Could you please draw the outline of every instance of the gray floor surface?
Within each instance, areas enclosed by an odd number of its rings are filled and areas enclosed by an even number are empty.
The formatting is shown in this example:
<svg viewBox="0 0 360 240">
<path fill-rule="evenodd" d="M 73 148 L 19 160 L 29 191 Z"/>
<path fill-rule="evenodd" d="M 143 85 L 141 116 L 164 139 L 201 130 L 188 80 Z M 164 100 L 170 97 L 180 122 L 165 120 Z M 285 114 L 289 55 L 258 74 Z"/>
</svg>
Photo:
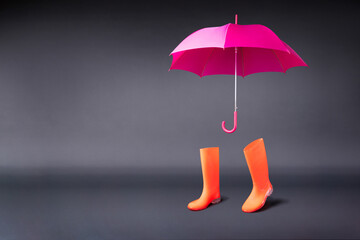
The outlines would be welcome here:
<svg viewBox="0 0 360 240">
<path fill-rule="evenodd" d="M 306 176 L 298 175 L 272 175 L 274 192 L 261 211 L 252 214 L 242 213 L 241 206 L 251 190 L 251 181 L 249 175 L 226 175 L 221 177 L 221 192 L 223 199 L 221 203 L 199 212 L 187 211 L 186 204 L 201 194 L 202 180 L 199 174 L 147 174 L 137 175 L 130 174 L 94 175 L 67 175 L 15 176 L 1 176 L 0 181 L 0 239 L 9 240 L 106 239 L 360 239 L 360 208 L 358 203 L 360 195 L 360 179 L 358 175 L 315 174 Z"/>
</svg>

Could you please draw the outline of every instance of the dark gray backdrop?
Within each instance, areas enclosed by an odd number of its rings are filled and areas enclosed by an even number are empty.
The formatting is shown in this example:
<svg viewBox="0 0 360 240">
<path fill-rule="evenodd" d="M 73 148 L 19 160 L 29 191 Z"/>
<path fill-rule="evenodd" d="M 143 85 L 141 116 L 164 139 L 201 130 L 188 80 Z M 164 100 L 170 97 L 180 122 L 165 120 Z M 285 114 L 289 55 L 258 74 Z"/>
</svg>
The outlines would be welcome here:
<svg viewBox="0 0 360 240">
<path fill-rule="evenodd" d="M 0 7 L 0 238 L 17 240 L 116 239 L 333 239 L 360 238 L 360 221 L 358 200 L 360 196 L 360 148 L 359 9 L 354 1 L 270 1 L 200 2 L 170 1 L 163 3 L 151 1 L 56 1 L 2 1 Z M 270 28 L 299 54 L 309 66 L 290 69 L 287 73 L 260 73 L 238 80 L 239 119 L 237 132 L 230 135 L 221 131 L 221 120 L 232 125 L 234 83 L 232 76 L 209 76 L 201 79 L 194 74 L 182 71 L 168 71 L 172 60 L 169 54 L 184 38 L 199 28 L 222 25 L 234 21 L 235 13 L 239 14 L 239 24 L 263 24 Z M 262 136 L 266 145 L 271 180 L 275 191 L 260 212 L 252 214 L 243 213 L 240 208 L 252 189 L 251 181 L 242 150 L 248 143 Z M 220 146 L 220 179 L 222 202 L 201 212 L 191 212 L 185 206 L 201 194 L 202 182 L 198 148 Z"/>
<path fill-rule="evenodd" d="M 26 2 L 9 1 L 2 4 L 0 14 L 0 171 L 75 170 L 105 170 L 140 169 L 144 170 L 163 169 L 178 171 L 182 169 L 199 169 L 199 148 L 219 146 L 221 153 L 221 165 L 223 169 L 246 168 L 242 149 L 253 140 L 263 136 L 267 149 L 271 169 L 311 169 L 340 171 L 360 168 L 359 57 L 359 10 L 355 2 L 310 2 L 250 1 L 223 2 L 213 5 L 209 2 L 146 3 L 111 1 L 43 1 Z M 287 73 L 260 73 L 238 80 L 239 119 L 237 132 L 230 135 L 221 130 L 221 121 L 226 120 L 231 126 L 233 107 L 233 76 L 210 76 L 202 78 L 185 71 L 168 71 L 172 58 L 167 56 L 185 37 L 199 28 L 222 25 L 234 21 L 235 13 L 239 14 L 239 24 L 263 24 L 270 28 L 299 54 L 309 66 L 290 69 Z"/>
</svg>

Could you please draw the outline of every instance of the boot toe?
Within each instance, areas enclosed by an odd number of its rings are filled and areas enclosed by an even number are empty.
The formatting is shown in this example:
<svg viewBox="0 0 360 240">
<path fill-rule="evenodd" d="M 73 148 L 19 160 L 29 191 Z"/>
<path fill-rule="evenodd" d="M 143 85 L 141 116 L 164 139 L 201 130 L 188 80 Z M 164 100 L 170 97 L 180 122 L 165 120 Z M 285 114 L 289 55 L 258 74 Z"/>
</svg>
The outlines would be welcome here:
<svg viewBox="0 0 360 240">
<path fill-rule="evenodd" d="M 256 211 L 258 208 L 258 206 L 259 204 L 253 200 L 249 201 L 248 199 L 247 202 L 246 200 L 242 207 L 242 211 L 248 213 Z"/>
<path fill-rule="evenodd" d="M 198 199 L 196 200 L 195 200 L 189 203 L 187 207 L 188 207 L 189 210 L 196 211 L 202 210 L 206 208 L 207 208 L 210 203 L 209 203 L 203 199 Z"/>
<path fill-rule="evenodd" d="M 187 205 L 187 207 L 188 209 L 194 211 L 200 210 L 199 209 L 197 202 L 199 201 L 195 200 L 191 202 Z"/>
<path fill-rule="evenodd" d="M 249 196 L 249 197 L 245 202 L 242 207 L 242 211 L 245 212 L 249 213 L 254 212 L 262 208 L 264 205 L 267 197 L 265 193 L 261 194 L 259 194 L 255 196 L 253 195 Z"/>
</svg>

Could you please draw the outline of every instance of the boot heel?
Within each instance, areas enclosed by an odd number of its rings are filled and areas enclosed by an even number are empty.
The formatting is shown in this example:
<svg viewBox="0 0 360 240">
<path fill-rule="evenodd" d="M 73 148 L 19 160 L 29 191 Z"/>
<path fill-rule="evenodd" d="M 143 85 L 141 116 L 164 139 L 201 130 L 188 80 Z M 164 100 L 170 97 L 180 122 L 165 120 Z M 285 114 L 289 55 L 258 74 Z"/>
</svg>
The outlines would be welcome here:
<svg viewBox="0 0 360 240">
<path fill-rule="evenodd" d="M 221 197 L 218 198 L 211 201 L 213 202 L 210 203 L 214 204 L 217 204 L 221 202 Z"/>
</svg>

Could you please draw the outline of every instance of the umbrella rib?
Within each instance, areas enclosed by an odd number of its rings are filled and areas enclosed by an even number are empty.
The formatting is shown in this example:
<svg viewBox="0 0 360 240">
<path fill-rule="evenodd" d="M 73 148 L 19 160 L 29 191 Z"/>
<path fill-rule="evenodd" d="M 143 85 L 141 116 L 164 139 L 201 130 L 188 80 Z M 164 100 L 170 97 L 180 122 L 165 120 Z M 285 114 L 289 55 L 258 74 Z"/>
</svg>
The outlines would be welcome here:
<svg viewBox="0 0 360 240">
<path fill-rule="evenodd" d="M 283 66 L 276 53 L 272 48 L 272 51 L 276 57 L 278 61 L 279 62 L 282 69 L 282 72 L 285 73 L 284 67 Z"/>
<path fill-rule="evenodd" d="M 186 52 L 187 51 L 182 51 L 184 52 L 180 53 L 181 55 L 174 61 L 172 61 L 172 63 L 170 67 L 169 72 L 172 68 L 172 66 L 174 66 L 179 60 L 179 59 L 183 57 L 183 56 Z"/>
<path fill-rule="evenodd" d="M 225 49 L 226 40 L 227 36 L 228 29 L 229 29 L 230 24 L 231 23 L 227 24 L 227 26 L 225 30 L 224 39 L 223 49 Z"/>
<path fill-rule="evenodd" d="M 206 67 L 209 61 L 209 60 L 211 57 L 215 49 L 216 48 L 213 48 L 206 62 L 205 63 L 200 77 L 203 77 L 203 74 Z"/>
<path fill-rule="evenodd" d="M 244 69 L 245 65 L 244 67 L 245 60 L 243 52 L 243 48 L 241 46 L 240 48 L 242 60 L 242 76 L 243 78 L 245 74 Z"/>
<path fill-rule="evenodd" d="M 281 40 L 280 40 L 283 45 L 284 45 L 286 49 L 288 54 L 292 54 L 291 53 L 288 48 L 287 44 Z"/>
</svg>

